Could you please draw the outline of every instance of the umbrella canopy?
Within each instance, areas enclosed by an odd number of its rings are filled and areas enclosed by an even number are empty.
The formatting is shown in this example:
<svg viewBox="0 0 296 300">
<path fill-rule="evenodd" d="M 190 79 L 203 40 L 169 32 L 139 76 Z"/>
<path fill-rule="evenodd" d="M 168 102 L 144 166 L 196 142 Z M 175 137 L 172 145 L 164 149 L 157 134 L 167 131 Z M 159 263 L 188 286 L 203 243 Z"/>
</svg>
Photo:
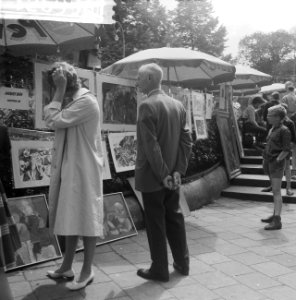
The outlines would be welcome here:
<svg viewBox="0 0 296 300">
<path fill-rule="evenodd" d="M 264 93 L 268 94 L 276 91 L 279 92 L 284 92 L 286 91 L 285 86 L 285 84 L 279 83 L 273 83 L 273 84 L 266 86 L 261 87 L 260 92 L 263 93 Z"/>
<path fill-rule="evenodd" d="M 254 88 L 257 86 L 262 86 L 267 84 L 271 82 L 272 80 L 272 76 L 268 74 L 259 71 L 248 66 L 240 65 L 235 65 L 236 69 L 235 78 L 231 83 L 234 89 L 241 89 Z"/>
<path fill-rule="evenodd" d="M 230 81 L 234 79 L 235 67 L 232 65 L 208 54 L 184 48 L 171 48 L 165 47 L 163 48 L 147 49 L 131 55 L 121 60 L 102 70 L 101 73 L 103 73 L 129 79 L 136 79 L 138 69 L 141 65 L 154 62 L 162 67 L 164 75 L 163 82 L 167 84 L 180 84 L 184 87 L 193 88 L 203 88 L 212 84 Z"/>
<path fill-rule="evenodd" d="M 2 19 L 0 22 L 0 49 L 10 49 L 13 54 L 33 54 L 37 53 L 44 54 L 50 54 L 55 53 L 59 50 L 62 51 L 90 49 L 94 48 L 94 46 L 96 39 L 96 25 L 92 24 L 73 23 L 65 22 L 46 21 L 26 20 L 8 20 Z"/>
</svg>

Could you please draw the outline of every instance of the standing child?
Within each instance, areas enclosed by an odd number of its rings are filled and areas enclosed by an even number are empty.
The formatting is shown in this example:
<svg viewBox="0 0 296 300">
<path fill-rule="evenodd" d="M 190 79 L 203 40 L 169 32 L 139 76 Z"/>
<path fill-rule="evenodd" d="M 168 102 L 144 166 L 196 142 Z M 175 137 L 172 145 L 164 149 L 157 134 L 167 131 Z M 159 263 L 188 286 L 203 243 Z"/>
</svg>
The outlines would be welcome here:
<svg viewBox="0 0 296 300">
<path fill-rule="evenodd" d="M 291 134 L 290 130 L 282 124 L 286 115 L 286 109 L 281 105 L 277 105 L 268 109 L 268 116 L 267 114 L 268 121 L 272 126 L 267 138 L 267 143 L 263 153 L 263 167 L 265 172 L 270 178 L 272 188 L 274 204 L 274 211 L 273 215 L 260 221 L 270 223 L 264 227 L 265 230 L 277 230 L 282 228 L 281 217 L 282 204 L 281 187 L 285 166 L 285 161 L 290 152 Z"/>
</svg>

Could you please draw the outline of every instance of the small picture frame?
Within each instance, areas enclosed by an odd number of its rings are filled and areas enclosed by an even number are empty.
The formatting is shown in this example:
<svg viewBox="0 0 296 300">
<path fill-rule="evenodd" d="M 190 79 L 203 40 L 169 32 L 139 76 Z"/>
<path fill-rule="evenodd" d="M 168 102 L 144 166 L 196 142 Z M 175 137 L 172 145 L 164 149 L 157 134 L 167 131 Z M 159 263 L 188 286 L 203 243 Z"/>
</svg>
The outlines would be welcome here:
<svg viewBox="0 0 296 300">
<path fill-rule="evenodd" d="M 139 97 L 135 87 L 135 80 L 130 80 L 108 75 L 97 74 L 96 80 L 97 84 L 98 98 L 100 102 L 102 125 L 102 130 L 119 131 L 136 131 L 137 111 L 137 104 Z"/>
<path fill-rule="evenodd" d="M 137 139 L 136 132 L 121 132 L 119 133 L 110 133 L 108 136 L 110 148 L 112 156 L 114 162 L 115 170 L 117 173 L 121 172 L 130 171 L 135 169 L 136 158 L 137 152 Z"/>
<path fill-rule="evenodd" d="M 201 117 L 196 117 L 195 115 L 194 119 L 194 123 L 196 135 L 196 139 L 198 140 L 203 139 L 207 139 L 208 137 L 207 127 L 205 118 Z"/>
<path fill-rule="evenodd" d="M 8 198 L 8 206 L 13 217 L 16 223 L 21 242 L 21 247 L 16 252 L 16 266 L 5 270 L 9 271 L 56 259 L 62 256 L 60 248 L 56 237 L 49 230 L 46 224 L 48 217 L 48 207 L 46 202 L 45 195 L 41 195 L 25 196 L 24 197 Z"/>
<path fill-rule="evenodd" d="M 200 117 L 204 118 L 205 114 L 205 97 L 203 93 L 193 91 L 191 92 L 191 96 L 192 108 L 193 116 Z"/>
<path fill-rule="evenodd" d="M 117 193 L 113 193 L 104 195 L 104 237 L 98 237 L 96 245 L 98 246 L 104 244 L 112 242 L 129 237 L 134 236 L 138 234 L 129 210 L 128 206 L 122 193 L 121 192 Z M 81 239 L 79 239 L 77 249 L 78 251 L 83 249 L 83 244 Z"/>
<path fill-rule="evenodd" d="M 51 163 L 52 155 L 53 141 L 24 140 L 11 140 L 11 146 L 12 166 L 13 172 L 14 186 L 16 189 L 21 188 L 28 188 L 44 186 L 49 186 L 50 182 Z"/>
</svg>

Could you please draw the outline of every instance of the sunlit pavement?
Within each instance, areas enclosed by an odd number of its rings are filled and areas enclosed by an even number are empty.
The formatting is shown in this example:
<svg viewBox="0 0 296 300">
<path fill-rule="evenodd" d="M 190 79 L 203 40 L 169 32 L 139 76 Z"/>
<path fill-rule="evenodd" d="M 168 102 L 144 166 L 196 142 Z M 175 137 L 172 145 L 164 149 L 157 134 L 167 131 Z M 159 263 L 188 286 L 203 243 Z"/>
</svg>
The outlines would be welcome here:
<svg viewBox="0 0 296 300">
<path fill-rule="evenodd" d="M 170 280 L 167 284 L 144 280 L 136 275 L 136 270 L 141 267 L 149 267 L 150 259 L 145 230 L 141 230 L 137 236 L 115 242 L 111 244 L 97 247 L 94 263 L 95 278 L 93 282 L 83 290 L 72 292 L 67 289 L 64 281 L 53 281 L 45 276 L 47 270 L 56 268 L 60 260 L 44 264 L 7 274 L 15 299 L 38 300 L 52 299 L 91 300 L 111 299 L 124 300 L 132 299 L 143 300 L 149 299 L 154 300 L 161 299 L 170 300 L 174 299 L 211 300 L 231 299 L 244 300 L 266 300 L 270 299 L 279 300 L 296 300 L 296 204 L 284 204 L 282 217 L 283 229 L 278 231 L 264 231 L 264 224 L 260 222 L 260 218 L 269 216 L 273 208 L 271 203 L 244 201 L 225 198 L 221 198 L 213 203 L 199 210 L 191 212 L 191 216 L 186 218 L 186 227 L 191 261 L 190 266 L 190 276 L 184 277 L 173 271 L 172 259 L 170 255 Z M 83 253 L 76 253 L 74 268 L 77 274 L 81 267 Z"/>
</svg>

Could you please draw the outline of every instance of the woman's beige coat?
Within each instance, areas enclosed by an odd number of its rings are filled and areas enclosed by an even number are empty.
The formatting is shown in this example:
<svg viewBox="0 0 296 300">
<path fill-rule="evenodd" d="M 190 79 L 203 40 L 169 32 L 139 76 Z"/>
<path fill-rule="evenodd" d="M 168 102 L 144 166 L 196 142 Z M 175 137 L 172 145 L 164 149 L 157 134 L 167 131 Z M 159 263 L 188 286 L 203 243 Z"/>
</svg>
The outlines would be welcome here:
<svg viewBox="0 0 296 300">
<path fill-rule="evenodd" d="M 64 109 L 61 109 L 61 103 L 53 101 L 44 108 L 46 125 L 55 131 L 55 138 L 52 157 L 51 174 L 49 194 L 49 224 L 55 234 L 62 235 L 102 236 L 103 232 L 103 194 L 102 175 L 103 159 L 101 142 L 100 123 L 100 115 L 99 106 L 97 100 L 87 89 L 81 88 L 74 96 L 72 102 L 67 105 Z"/>
</svg>

